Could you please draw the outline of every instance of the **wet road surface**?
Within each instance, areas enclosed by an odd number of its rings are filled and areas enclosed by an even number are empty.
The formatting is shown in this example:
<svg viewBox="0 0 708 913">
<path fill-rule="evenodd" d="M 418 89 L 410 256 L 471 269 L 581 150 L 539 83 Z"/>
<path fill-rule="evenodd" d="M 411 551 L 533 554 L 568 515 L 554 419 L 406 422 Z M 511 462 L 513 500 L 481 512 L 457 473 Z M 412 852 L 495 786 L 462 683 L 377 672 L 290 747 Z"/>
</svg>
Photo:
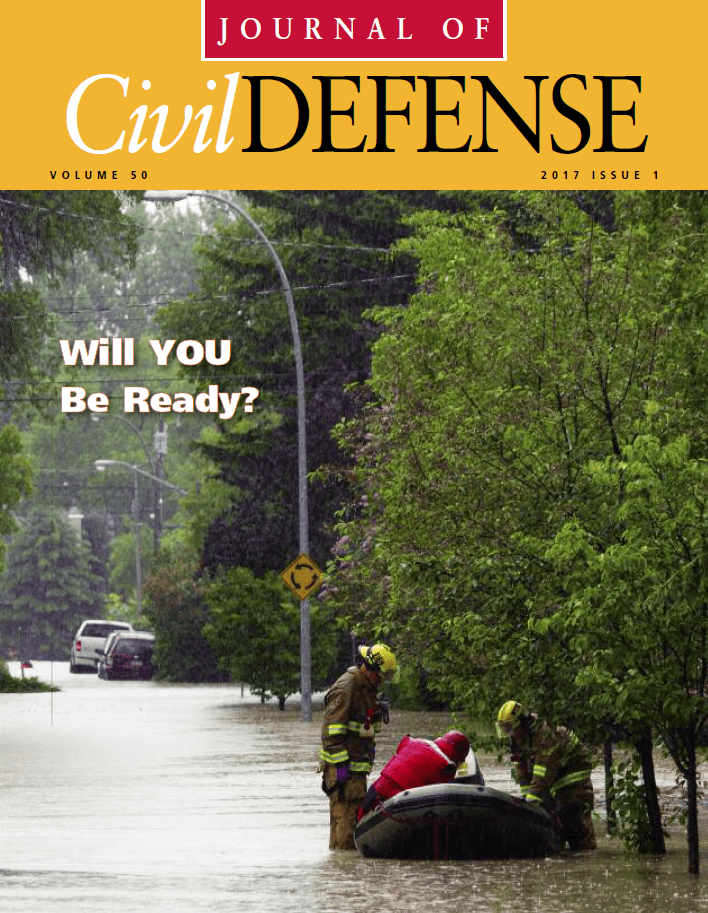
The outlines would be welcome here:
<svg viewBox="0 0 708 913">
<path fill-rule="evenodd" d="M 427 913 L 432 910 L 588 912 L 606 908 L 614 913 L 665 911 L 692 913 L 708 909 L 708 839 L 702 845 L 704 875 L 696 879 L 685 874 L 686 856 L 681 832 L 671 840 L 668 858 L 639 858 L 626 855 L 619 844 L 604 837 L 599 822 L 600 849 L 594 854 L 569 854 L 554 859 L 489 862 L 419 862 L 367 860 L 354 853 L 328 851 L 328 811 L 316 771 L 321 715 L 316 704 L 313 722 L 302 723 L 297 702 L 290 698 L 284 714 L 273 701 L 264 706 L 238 686 L 186 686 L 131 682 L 104 682 L 91 675 L 69 675 L 67 663 L 37 663 L 32 673 L 63 688 L 56 694 L 0 695 L 0 913 L 82 913 L 88 911 L 173 913 L 211 911 L 283 913 L 360 911 Z M 437 735 L 449 727 L 445 714 L 394 713 L 379 747 L 379 759 L 386 761 L 402 734 Z M 514 791 L 507 770 L 486 757 L 481 763 L 489 785 Z"/>
</svg>

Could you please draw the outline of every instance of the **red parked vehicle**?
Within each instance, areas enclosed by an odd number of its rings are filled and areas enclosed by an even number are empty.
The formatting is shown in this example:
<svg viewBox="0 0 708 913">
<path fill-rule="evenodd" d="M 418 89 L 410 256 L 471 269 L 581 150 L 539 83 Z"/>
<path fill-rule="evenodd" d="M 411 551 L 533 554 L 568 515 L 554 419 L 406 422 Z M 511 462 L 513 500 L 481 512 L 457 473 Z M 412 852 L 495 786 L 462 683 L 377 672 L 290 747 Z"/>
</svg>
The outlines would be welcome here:
<svg viewBox="0 0 708 913">
<path fill-rule="evenodd" d="M 108 639 L 105 651 L 100 651 L 98 670 L 99 677 L 106 680 L 119 679 L 139 679 L 148 680 L 152 678 L 155 670 L 153 661 L 154 645 L 154 635 L 147 632 L 131 631 L 129 632 L 117 632 Z"/>
</svg>

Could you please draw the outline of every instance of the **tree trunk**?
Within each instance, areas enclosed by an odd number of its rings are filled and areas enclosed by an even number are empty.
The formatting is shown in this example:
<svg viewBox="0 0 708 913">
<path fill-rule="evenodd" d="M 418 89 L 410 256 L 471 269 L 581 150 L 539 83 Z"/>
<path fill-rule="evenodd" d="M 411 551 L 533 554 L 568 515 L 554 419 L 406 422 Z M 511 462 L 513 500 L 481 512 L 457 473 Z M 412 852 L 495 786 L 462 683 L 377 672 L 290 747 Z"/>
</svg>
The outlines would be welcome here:
<svg viewBox="0 0 708 913">
<path fill-rule="evenodd" d="M 650 829 L 650 840 L 654 852 L 658 854 L 665 854 L 666 850 L 662 820 L 659 804 L 652 749 L 653 747 L 651 733 L 648 729 L 641 737 L 637 738 L 635 744 L 641 760 L 642 773 L 645 789 L 645 797 Z"/>
<path fill-rule="evenodd" d="M 695 743 L 695 739 L 690 736 L 690 743 L 686 746 L 688 754 L 686 772 L 687 802 L 687 830 L 688 852 L 688 873 L 699 875 L 699 843 L 698 820 L 697 787 L 697 773 Z"/>
<path fill-rule="evenodd" d="M 610 733 L 604 743 L 603 749 L 605 792 L 606 822 L 606 829 L 608 834 L 611 835 L 616 832 L 617 826 L 617 822 L 616 813 L 614 807 L 614 792 L 615 788 L 612 770 L 613 756 L 612 741 L 611 734 Z"/>
</svg>

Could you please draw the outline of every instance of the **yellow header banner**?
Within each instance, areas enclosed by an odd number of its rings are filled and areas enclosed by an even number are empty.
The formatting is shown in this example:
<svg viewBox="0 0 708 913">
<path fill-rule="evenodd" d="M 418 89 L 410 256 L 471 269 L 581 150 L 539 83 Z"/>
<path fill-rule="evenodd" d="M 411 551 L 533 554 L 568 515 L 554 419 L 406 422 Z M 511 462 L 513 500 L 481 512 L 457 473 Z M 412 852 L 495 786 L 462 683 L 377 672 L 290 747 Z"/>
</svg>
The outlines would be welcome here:
<svg viewBox="0 0 708 913">
<path fill-rule="evenodd" d="M 645 189 L 703 187 L 706 179 L 705 126 L 697 107 L 705 87 L 704 44 L 708 15 L 702 3 L 675 14 L 653 0 L 640 6 L 600 0 L 592 4 L 505 2 L 380 5 L 364 0 L 340 10 L 335 3 L 306 9 L 302 1 L 235 5 L 211 0 L 174 0 L 168 5 L 126 0 L 111 8 L 76 0 L 69 5 L 9 6 L 2 12 L 7 42 L 2 60 L 5 134 L 3 155 L 4 185 L 10 188 L 114 189 L 195 186 L 254 188 L 352 188 Z"/>
</svg>

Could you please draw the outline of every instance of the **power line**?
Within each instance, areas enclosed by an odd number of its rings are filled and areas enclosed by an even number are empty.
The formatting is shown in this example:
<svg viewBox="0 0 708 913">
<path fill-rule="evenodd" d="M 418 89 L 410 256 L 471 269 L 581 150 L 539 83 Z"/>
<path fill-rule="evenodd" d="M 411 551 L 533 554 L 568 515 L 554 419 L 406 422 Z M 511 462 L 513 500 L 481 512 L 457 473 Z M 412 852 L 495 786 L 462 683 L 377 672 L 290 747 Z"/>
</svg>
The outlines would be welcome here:
<svg viewBox="0 0 708 913">
<path fill-rule="evenodd" d="M 173 384 L 181 384 L 201 380 L 198 376 L 183 375 L 178 377 L 163 375 L 159 377 L 132 378 L 103 376 L 94 378 L 88 377 L 81 377 L 81 385 L 86 386 L 94 384 L 101 384 L 114 383 L 122 385 L 127 384 L 143 384 L 160 382 Z M 292 371 L 255 371 L 236 374 L 219 374 L 219 380 L 261 380 L 267 378 L 291 377 Z M 68 379 L 48 379 L 41 382 L 46 385 L 67 386 L 74 384 L 78 379 Z M 2 381 L 1 386 L 13 385 L 18 386 L 26 385 L 26 381 L 18 380 Z M 320 374 L 328 375 L 327 369 L 323 368 L 307 372 L 310 377 Z M 76 366 L 84 370 L 100 366 Z"/>
<path fill-rule="evenodd" d="M 406 279 L 416 278 L 416 273 L 407 273 L 387 276 L 347 280 L 335 282 L 296 286 L 291 287 L 293 292 L 317 291 L 330 290 L 334 288 L 347 288 L 359 285 L 381 284 Z M 237 301 L 246 303 L 256 297 L 262 297 L 277 294 L 282 294 L 282 288 L 272 288 L 254 291 L 249 298 L 242 296 Z M 216 300 L 231 301 L 231 296 L 223 294 L 219 295 L 203 296 L 185 299 L 190 303 L 209 303 Z M 129 307 L 147 307 L 156 306 L 155 301 L 148 301 L 141 304 L 125 305 Z M 58 311 L 57 314 L 63 315 L 74 313 L 82 313 L 81 309 L 74 311 Z M 73 300 L 70 296 L 62 299 L 52 298 L 47 299 L 49 304 L 53 300 Z M 104 296 L 119 298 L 121 296 Z M 174 298 L 168 298 L 171 302 Z"/>
<path fill-rule="evenodd" d="M 0 203 L 12 207 L 30 210 L 36 212 L 45 212 L 51 215 L 60 215 L 73 219 L 126 227 L 126 222 L 112 218 L 79 213 L 62 209 L 48 207 L 37 203 L 29 203 L 0 197 Z M 368 247 L 360 245 L 341 245 L 328 243 L 281 240 L 271 240 L 272 244 L 281 247 L 343 251 L 397 255 L 403 253 L 390 248 Z M 212 237 L 212 229 L 206 232 L 201 231 L 197 232 L 179 230 L 153 225 L 144 226 L 143 231 L 156 233 L 169 234 L 179 237 L 185 237 L 197 240 Z M 264 242 L 257 238 L 234 238 L 233 240 L 242 246 L 264 246 Z"/>
<path fill-rule="evenodd" d="M 389 276 L 351 280 L 293 287 L 293 292 L 326 291 L 387 283 L 417 278 L 415 273 L 408 273 Z M 91 314 L 98 318 L 112 313 L 139 308 L 157 308 L 163 306 L 160 302 L 146 301 L 141 303 L 126 304 L 122 306 L 118 304 L 108 308 L 82 308 L 67 310 L 48 310 L 47 313 L 53 317 L 64 318 L 85 314 Z M 228 294 L 184 299 L 179 303 L 200 304 L 208 304 L 218 301 L 230 302 L 236 304 L 247 304 L 260 297 L 282 294 L 282 289 L 275 288 L 254 291 L 250 297 L 242 296 L 235 300 Z M 28 319 L 26 315 L 0 315 L 0 321 L 11 321 L 21 319 Z M 47 298 L 46 302 L 49 308 L 54 300 L 72 300 L 71 296 L 59 299 L 53 297 Z M 53 337 L 57 340 L 64 337 Z M 170 302 L 176 300 L 169 297 Z"/>
</svg>

